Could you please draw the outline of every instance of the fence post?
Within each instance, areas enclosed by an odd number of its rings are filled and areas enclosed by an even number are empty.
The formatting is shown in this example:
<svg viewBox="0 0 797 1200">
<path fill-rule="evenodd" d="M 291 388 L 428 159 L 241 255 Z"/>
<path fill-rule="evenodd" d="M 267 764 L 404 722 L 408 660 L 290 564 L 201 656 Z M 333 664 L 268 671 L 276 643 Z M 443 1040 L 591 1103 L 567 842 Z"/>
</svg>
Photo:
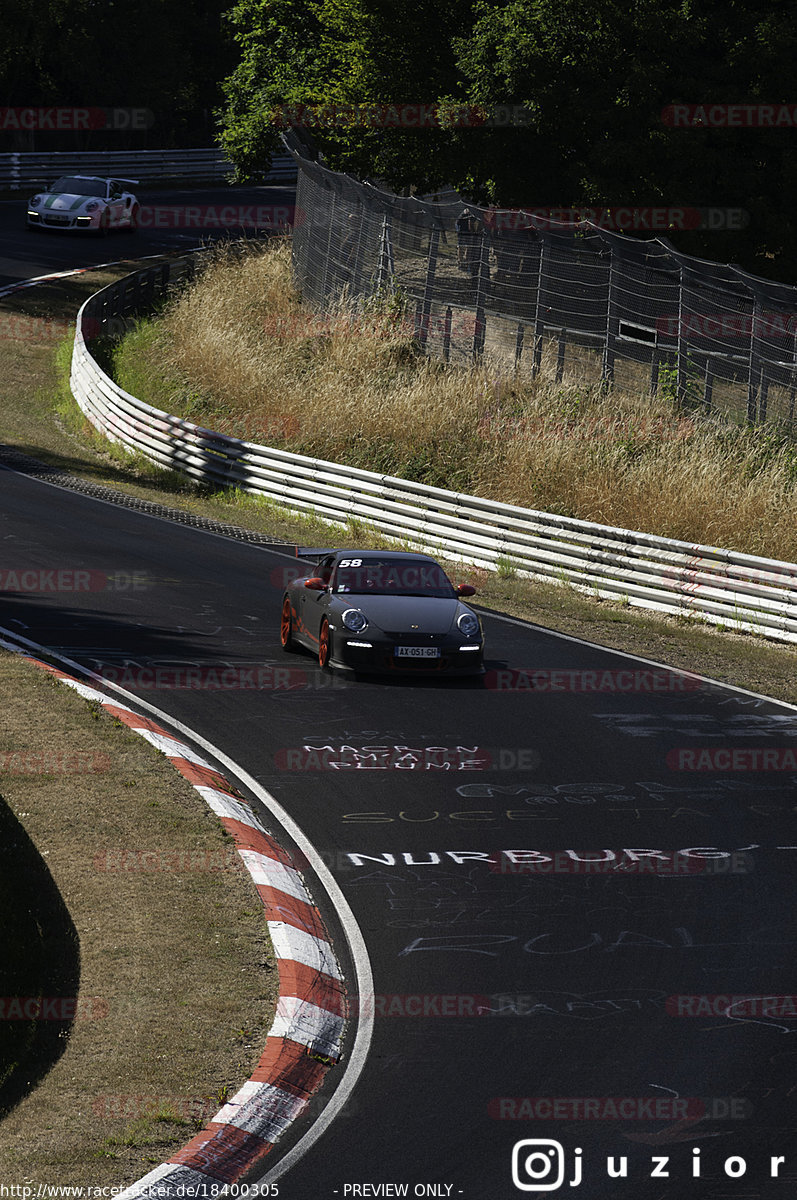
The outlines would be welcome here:
<svg viewBox="0 0 797 1200">
<path fill-rule="evenodd" d="M 480 232 L 479 255 L 474 336 L 472 352 L 472 357 L 474 361 L 483 354 L 486 336 L 486 311 L 485 304 L 489 281 L 489 244 L 482 224 Z"/>
<path fill-rule="evenodd" d="M 566 344 L 566 328 L 560 328 L 559 332 L 557 352 L 556 383 L 562 382 L 565 364 Z"/>
<path fill-rule="evenodd" d="M 676 364 L 676 397 L 679 404 L 684 405 L 687 398 L 687 389 L 688 383 L 686 367 L 687 345 L 684 330 L 685 325 L 684 318 L 684 290 L 685 270 L 683 264 L 679 264 L 679 292 L 678 315 L 677 351 Z"/>
<path fill-rule="evenodd" d="M 705 370 L 704 393 L 704 405 L 707 411 L 712 408 L 713 398 L 714 367 L 711 358 L 707 356 Z"/>
<path fill-rule="evenodd" d="M 754 294 L 750 334 L 750 341 L 748 367 L 748 382 L 747 419 L 750 424 L 757 424 L 764 416 L 758 412 L 758 402 L 761 371 L 760 354 L 758 348 L 757 335 L 756 331 L 759 323 L 760 303 L 758 296 Z"/>
<path fill-rule="evenodd" d="M 365 214 L 363 205 L 361 199 L 358 203 L 358 227 L 356 243 L 352 267 L 351 284 L 351 291 L 353 295 L 359 295 L 361 290 L 360 283 L 360 278 L 362 270 L 362 254 L 363 230 Z"/>
<path fill-rule="evenodd" d="M 324 267 L 321 288 L 321 300 L 324 301 L 327 296 L 327 288 L 331 257 L 331 252 L 332 236 L 335 216 L 336 200 L 336 193 L 332 189 L 327 239 L 326 252 L 324 258 Z"/>
<path fill-rule="evenodd" d="M 423 301 L 420 311 L 420 318 L 419 327 L 416 331 L 416 336 L 424 351 L 427 345 L 431 314 L 431 307 L 438 254 L 440 231 L 435 225 L 430 234 L 429 248 Z"/>
<path fill-rule="evenodd" d="M 659 361 L 654 350 L 651 361 L 650 386 L 651 395 L 655 397 L 658 391 L 659 369 Z"/>
<path fill-rule="evenodd" d="M 794 328 L 794 333 L 792 353 L 792 364 L 790 374 L 789 405 L 789 412 L 788 419 L 790 432 L 793 426 L 795 411 L 795 399 L 797 395 L 797 322 Z"/>
<path fill-rule="evenodd" d="M 395 273 L 391 226 L 388 217 L 384 215 L 382 225 L 376 283 L 377 292 L 391 288 Z"/>
<path fill-rule="evenodd" d="M 514 361 L 516 370 L 521 365 L 523 349 L 525 328 L 522 322 L 518 322 L 516 336 Z"/>
<path fill-rule="evenodd" d="M 450 358 L 451 337 L 452 329 L 452 307 L 448 306 L 445 313 L 443 335 L 443 356 L 445 361 L 448 362 Z"/>
<path fill-rule="evenodd" d="M 543 334 L 544 330 L 544 322 L 542 298 L 547 265 L 547 248 L 548 244 L 546 238 L 540 237 L 540 250 L 534 324 L 535 333 L 532 369 L 532 374 L 537 374 L 541 367 Z"/>
<path fill-rule="evenodd" d="M 605 340 L 602 367 L 602 381 L 607 384 L 612 384 L 614 380 L 615 350 L 615 340 L 619 331 L 619 318 L 617 312 L 615 277 L 615 256 L 614 247 L 609 245 L 609 269 Z"/>
</svg>

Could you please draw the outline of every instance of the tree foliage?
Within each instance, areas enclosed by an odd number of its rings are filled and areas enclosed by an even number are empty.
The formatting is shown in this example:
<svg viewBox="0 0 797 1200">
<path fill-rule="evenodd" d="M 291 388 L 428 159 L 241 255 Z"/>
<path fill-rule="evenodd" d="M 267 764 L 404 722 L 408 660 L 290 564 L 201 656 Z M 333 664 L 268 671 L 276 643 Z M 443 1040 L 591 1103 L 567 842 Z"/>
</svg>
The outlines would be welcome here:
<svg viewBox="0 0 797 1200">
<path fill-rule="evenodd" d="M 220 81 L 234 66 L 236 54 L 222 17 L 227 5 L 223 0 L 139 0 L 135 5 L 111 0 L 0 0 L 0 105 L 11 108 L 62 106 L 150 109 L 154 120 L 148 135 L 151 146 L 210 142 L 214 134 L 213 111 L 221 101 Z M 35 149 L 71 149 L 65 133 L 36 133 Z M 125 148 L 123 134 L 105 134 L 106 148 Z M 10 136 L 6 131 L 1 148 L 35 148 L 30 145 L 7 146 Z M 87 136 L 71 135 L 71 143 Z"/>
<path fill-rule="evenodd" d="M 792 79 L 797 33 L 797 9 L 781 0 L 730 0 L 596 0 L 455 0 L 439 7 L 414 0 L 239 0 L 231 15 L 242 58 L 227 82 L 222 138 L 244 177 L 258 170 L 277 143 L 274 110 L 295 102 L 319 106 L 428 103 L 519 107 L 526 111 L 525 123 L 501 127 L 454 124 L 434 129 L 347 127 L 312 129 L 313 136 L 333 167 L 426 191 L 450 184 L 479 199 L 511 206 L 661 206 L 746 210 L 749 227 L 741 232 L 672 234 L 680 248 L 720 259 L 733 259 L 763 273 L 794 277 L 796 245 L 791 214 L 795 177 L 794 128 L 672 128 L 661 115 L 668 104 L 736 104 L 787 103 L 795 97 Z"/>
</svg>

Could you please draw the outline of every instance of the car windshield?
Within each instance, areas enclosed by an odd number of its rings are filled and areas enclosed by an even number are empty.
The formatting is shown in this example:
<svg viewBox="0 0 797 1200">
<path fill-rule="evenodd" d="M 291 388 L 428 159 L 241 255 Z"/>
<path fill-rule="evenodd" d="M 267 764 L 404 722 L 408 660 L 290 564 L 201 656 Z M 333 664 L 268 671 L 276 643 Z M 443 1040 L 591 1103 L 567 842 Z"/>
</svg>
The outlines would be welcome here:
<svg viewBox="0 0 797 1200">
<path fill-rule="evenodd" d="M 53 185 L 50 193 L 62 193 L 93 197 L 105 197 L 106 191 L 106 185 L 104 180 L 96 178 L 61 177 Z"/>
<path fill-rule="evenodd" d="M 339 561 L 333 583 L 333 593 L 424 596 L 440 598 L 454 598 L 456 594 L 452 585 L 438 564 L 430 560 L 411 560 L 387 557 L 377 559 L 343 558 Z"/>
</svg>

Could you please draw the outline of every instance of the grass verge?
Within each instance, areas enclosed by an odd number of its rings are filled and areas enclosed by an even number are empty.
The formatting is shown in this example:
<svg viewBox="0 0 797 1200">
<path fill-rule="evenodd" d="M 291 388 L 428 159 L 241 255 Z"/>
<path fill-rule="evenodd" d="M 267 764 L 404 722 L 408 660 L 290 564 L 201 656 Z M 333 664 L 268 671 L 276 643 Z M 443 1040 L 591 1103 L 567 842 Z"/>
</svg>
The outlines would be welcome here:
<svg viewBox="0 0 797 1200">
<path fill-rule="evenodd" d="M 35 847 L 35 856 L 3 847 L 3 996 L 77 996 L 77 1015 L 71 1025 L 48 1021 L 0 1021 L 0 1180 L 90 1186 L 130 1183 L 185 1142 L 249 1076 L 261 1050 L 273 1011 L 277 978 L 262 905 L 228 834 L 198 795 L 167 760 L 125 726 L 17 656 L 2 652 L 0 656 L 0 703 L 5 714 L 0 742 L 0 820 Z M 36 875 L 35 891 L 27 882 L 33 856 Z"/>
</svg>

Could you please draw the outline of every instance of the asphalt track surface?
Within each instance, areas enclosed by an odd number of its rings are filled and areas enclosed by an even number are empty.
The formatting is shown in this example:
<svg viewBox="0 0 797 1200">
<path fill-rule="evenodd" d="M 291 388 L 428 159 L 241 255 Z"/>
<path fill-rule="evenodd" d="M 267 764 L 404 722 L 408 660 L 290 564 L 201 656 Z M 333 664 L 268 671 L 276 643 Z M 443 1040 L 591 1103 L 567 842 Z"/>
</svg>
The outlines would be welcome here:
<svg viewBox="0 0 797 1200">
<path fill-rule="evenodd" d="M 109 676 L 214 743 L 272 793 L 316 846 L 344 892 L 366 940 L 374 975 L 374 1038 L 362 1075 L 347 1104 L 318 1141 L 279 1178 L 280 1196 L 295 1200 L 352 1196 L 431 1195 L 493 1200 L 557 1192 L 603 1200 L 760 1200 L 793 1196 L 797 1174 L 795 1115 L 797 1048 L 794 888 L 796 770 L 778 768 L 797 747 L 797 713 L 781 705 L 693 680 L 511 620 L 485 615 L 489 672 L 484 682 L 329 678 L 305 655 L 284 656 L 276 639 L 283 579 L 295 567 L 289 551 L 242 543 L 90 499 L 0 467 L 2 570 L 93 571 L 90 590 L 33 590 L 2 576 L 0 624 Z M 710 760 L 688 756 L 703 749 L 748 751 L 736 771 L 678 769 Z M 185 686 L 185 669 L 209 672 L 236 669 L 223 688 Z M 90 262 L 84 242 L 56 262 L 49 241 L 42 272 Z M 545 1139 L 554 1157 L 530 1158 L 534 1145 L 517 1151 L 517 1184 L 513 1179 L 513 1146 L 524 1139 Z M 307 1120 L 279 1144 L 267 1180 L 308 1127 Z M 626 1177 L 607 1178 L 607 1157 L 627 1166 Z M 9 271 L 8 239 L 1 240 L 0 271 Z M 589 868 L 584 858 L 608 859 L 608 870 Z M 772 1179 L 770 1155 L 787 1160 Z M 163 687 L 148 687 L 159 665 Z M 40 273 L 27 256 L 23 276 Z M 155 252 L 143 239 L 135 253 Z"/>
<path fill-rule="evenodd" d="M 301 1198 L 355 1195 L 354 1184 L 435 1185 L 440 1195 L 501 1199 L 522 1194 L 511 1178 L 512 1148 L 517 1139 L 554 1137 L 563 1145 L 570 1180 L 576 1146 L 583 1149 L 581 1196 L 696 1197 L 789 1195 L 795 1178 L 793 1017 L 740 1007 L 707 1015 L 672 997 L 703 995 L 792 995 L 794 991 L 793 854 L 793 840 L 793 772 L 687 772 L 666 765 L 680 748 L 795 748 L 797 725 L 793 711 L 688 679 L 685 691 L 582 691 L 583 687 L 681 686 L 681 678 L 516 622 L 486 616 L 490 671 L 535 670 L 537 688 L 525 691 L 439 680 L 353 680 L 324 676 L 308 655 L 284 656 L 276 637 L 282 581 L 294 564 L 286 552 L 243 544 L 99 502 L 1 470 L 3 568 L 94 572 L 91 592 L 4 590 L 0 623 L 115 679 L 217 744 L 276 797 L 316 845 L 341 886 L 365 936 L 374 971 L 376 1016 L 372 1049 L 351 1101 L 314 1147 L 280 1181 L 280 1195 Z M 222 690 L 147 686 L 156 665 L 163 670 L 237 668 L 245 673 Z M 568 1119 L 509 1119 L 508 1099 L 564 1100 Z M 639 1101 L 634 1119 L 606 1119 L 606 1103 L 585 1120 L 584 1099 Z M 518 871 L 506 851 L 561 852 L 538 872 Z M 586 873 L 568 849 L 585 858 L 617 854 L 611 874 Z M 745 1185 L 722 1179 L 729 1154 L 747 1161 Z M 628 1157 L 628 1179 L 606 1181 L 605 1156 Z M 647 872 L 622 848 L 666 851 Z M 670 1178 L 649 1179 L 652 1155 L 670 1157 Z M 768 1154 L 785 1155 L 788 1174 L 770 1180 Z M 652 1099 L 686 1102 L 651 1120 Z M 252 663 L 267 669 L 258 689 L 247 686 Z M 702 1179 L 691 1178 L 693 1147 L 701 1148 Z M 498 673 L 486 683 L 513 682 Z"/>
</svg>

